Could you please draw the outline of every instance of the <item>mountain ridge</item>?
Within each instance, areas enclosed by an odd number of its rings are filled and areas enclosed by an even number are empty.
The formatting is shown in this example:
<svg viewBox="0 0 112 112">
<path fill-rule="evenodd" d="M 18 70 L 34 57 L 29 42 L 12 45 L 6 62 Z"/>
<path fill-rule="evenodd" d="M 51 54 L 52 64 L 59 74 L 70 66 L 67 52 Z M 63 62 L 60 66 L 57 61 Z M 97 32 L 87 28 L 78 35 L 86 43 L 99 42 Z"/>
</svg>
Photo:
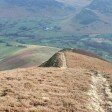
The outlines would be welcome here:
<svg viewBox="0 0 112 112">
<path fill-rule="evenodd" d="M 64 51 L 59 55 L 63 55 L 61 59 L 62 65 L 59 67 L 34 67 L 17 69 L 6 71 L 4 71 L 0 72 L 0 86 L 0 99 L 0 111 L 5 112 L 9 110 L 10 110 L 10 112 L 16 111 L 21 112 L 21 111 L 28 112 L 40 111 L 49 112 L 47 111 L 58 112 L 62 111 L 69 112 L 73 111 L 80 112 L 97 112 L 97 109 L 100 109 L 101 112 L 108 112 L 109 109 L 111 109 L 111 98 L 112 92 L 111 94 L 112 76 L 112 64 L 102 60 L 81 54 L 72 52 L 70 51 Z M 67 66 L 65 68 L 65 59 L 63 58 L 66 58 L 66 64 Z M 102 96 L 100 95 L 98 94 L 102 94 Z"/>
</svg>

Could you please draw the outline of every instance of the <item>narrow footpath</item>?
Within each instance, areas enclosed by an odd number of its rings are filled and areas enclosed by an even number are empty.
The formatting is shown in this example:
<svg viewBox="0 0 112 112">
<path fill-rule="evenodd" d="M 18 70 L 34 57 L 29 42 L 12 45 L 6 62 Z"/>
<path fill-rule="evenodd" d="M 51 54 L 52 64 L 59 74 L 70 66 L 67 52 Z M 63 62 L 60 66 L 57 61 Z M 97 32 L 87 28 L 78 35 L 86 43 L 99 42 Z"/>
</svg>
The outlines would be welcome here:
<svg viewBox="0 0 112 112">
<path fill-rule="evenodd" d="M 65 54 L 63 53 L 61 53 L 61 58 L 62 64 L 61 68 L 64 69 L 68 68 L 67 67 L 67 64 Z"/>
<path fill-rule="evenodd" d="M 88 93 L 88 94 L 90 97 L 89 101 L 89 105 L 88 105 L 90 109 L 94 111 L 95 112 L 112 112 L 112 93 L 110 87 L 110 86 L 107 80 L 104 76 L 104 75 L 97 72 L 93 72 L 91 78 L 92 83 L 91 86 L 90 84 L 91 88 Z"/>
</svg>

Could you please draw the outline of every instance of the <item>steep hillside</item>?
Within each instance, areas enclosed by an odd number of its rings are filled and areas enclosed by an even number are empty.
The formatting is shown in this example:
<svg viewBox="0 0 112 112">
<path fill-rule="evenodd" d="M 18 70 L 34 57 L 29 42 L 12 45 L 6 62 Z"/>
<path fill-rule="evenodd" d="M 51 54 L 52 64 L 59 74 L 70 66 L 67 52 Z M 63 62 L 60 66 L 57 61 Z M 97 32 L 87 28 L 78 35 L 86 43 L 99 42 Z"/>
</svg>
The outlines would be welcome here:
<svg viewBox="0 0 112 112">
<path fill-rule="evenodd" d="M 38 66 L 49 59 L 50 57 L 58 51 L 61 49 L 50 47 L 44 46 L 30 45 L 26 45 L 26 47 L 17 51 L 13 53 L 10 53 L 10 56 L 9 54 L 5 55 L 7 56 L 1 57 L 0 64 L 0 71 L 3 70 L 8 70 L 16 68 L 30 67 L 34 66 Z"/>
<path fill-rule="evenodd" d="M 76 16 L 77 21 L 79 21 L 79 23 L 83 25 L 87 25 L 97 21 L 99 21 L 99 19 L 98 15 L 93 12 L 90 10 L 85 9 L 83 10 L 78 14 Z"/>
<path fill-rule="evenodd" d="M 21 112 L 55 112 L 111 112 L 112 108 L 112 100 L 111 102 L 112 94 L 112 64 L 94 57 L 87 56 L 80 53 L 75 53 L 71 51 L 66 51 L 58 53 L 58 57 L 61 57 L 60 60 L 62 64 L 60 67 L 50 67 L 46 68 L 40 67 L 34 67 L 30 68 L 18 69 L 7 71 L 0 72 L 0 111 L 3 112 L 16 112 L 14 111 Z"/>
<path fill-rule="evenodd" d="M 0 12 L 2 12 L 0 16 L 0 17 L 13 18 L 17 18 L 15 17 L 19 18 L 23 16 L 26 17 L 28 16 L 32 17 L 30 16 L 36 17 L 37 15 L 40 16 L 50 17 L 55 16 L 59 17 L 59 16 L 67 14 L 67 12 L 73 11 L 71 10 L 70 10 L 69 6 L 66 6 L 62 3 L 55 0 L 1 0 L 0 3 Z M 8 14 L 9 13 L 11 14 Z"/>
<path fill-rule="evenodd" d="M 89 8 L 94 9 L 92 10 L 97 10 L 104 14 L 112 14 L 112 0 L 93 0 L 91 4 L 90 3 Z"/>
<path fill-rule="evenodd" d="M 111 5 L 112 1 L 110 0 L 92 0 L 89 4 L 82 8 L 80 12 L 79 10 L 79 13 L 75 14 L 77 15 L 72 18 L 76 18 L 72 20 L 77 23 L 78 23 L 78 26 L 76 27 L 79 27 L 81 33 L 85 28 L 87 30 L 84 30 L 89 32 L 93 31 L 95 33 L 107 33 L 112 32 L 108 30 L 111 29 L 112 29 L 112 21 L 111 23 L 110 19 L 112 15 L 112 3 Z M 84 29 L 81 28 L 83 27 Z M 103 28 L 105 27 L 106 29 Z M 102 30 L 99 30 L 100 29 Z"/>
<path fill-rule="evenodd" d="M 57 52 L 59 53 L 54 54 L 49 60 L 45 62 L 41 65 L 39 66 L 42 67 L 61 67 L 62 66 L 61 53 L 62 52 Z"/>
<path fill-rule="evenodd" d="M 93 1 L 91 0 L 56 0 L 65 4 L 70 4 L 68 5 L 75 6 L 77 11 L 78 13 L 79 11 L 77 10 L 80 10 L 91 3 Z"/>
</svg>

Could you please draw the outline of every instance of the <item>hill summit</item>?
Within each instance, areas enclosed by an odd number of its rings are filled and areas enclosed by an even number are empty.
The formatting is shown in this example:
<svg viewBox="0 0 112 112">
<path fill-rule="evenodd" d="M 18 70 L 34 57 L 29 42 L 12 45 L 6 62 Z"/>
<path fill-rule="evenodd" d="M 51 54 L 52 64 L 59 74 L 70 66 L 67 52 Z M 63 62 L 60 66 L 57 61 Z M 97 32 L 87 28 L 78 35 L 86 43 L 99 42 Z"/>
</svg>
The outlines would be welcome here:
<svg viewBox="0 0 112 112">
<path fill-rule="evenodd" d="M 73 52 L 73 50 L 65 50 L 55 54 L 50 60 L 46 62 L 40 67 L 33 67 L 17 69 L 5 71 L 1 71 L 0 74 L 0 111 L 3 112 L 57 112 L 111 112 L 112 110 L 112 64 L 96 57 L 95 56 L 93 57 L 89 55 L 87 55 L 81 52 L 82 53 Z"/>
</svg>

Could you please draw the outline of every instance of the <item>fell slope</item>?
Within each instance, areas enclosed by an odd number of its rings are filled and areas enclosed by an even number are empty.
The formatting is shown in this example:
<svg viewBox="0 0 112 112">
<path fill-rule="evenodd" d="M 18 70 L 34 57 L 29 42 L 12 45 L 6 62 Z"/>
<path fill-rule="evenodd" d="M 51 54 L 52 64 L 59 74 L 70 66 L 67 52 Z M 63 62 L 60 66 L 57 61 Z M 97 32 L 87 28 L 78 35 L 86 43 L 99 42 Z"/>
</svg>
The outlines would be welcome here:
<svg viewBox="0 0 112 112">
<path fill-rule="evenodd" d="M 3 70 L 8 70 L 16 68 L 21 68 L 25 67 L 38 66 L 42 63 L 46 61 L 54 54 L 61 49 L 50 47 L 44 46 L 28 45 L 27 46 L 27 47 L 22 49 L 22 50 L 17 51 L 16 53 L 10 56 L 5 57 L 5 58 L 0 61 L 0 71 Z"/>
<path fill-rule="evenodd" d="M 21 112 L 111 112 L 112 108 L 112 99 L 111 101 L 112 95 L 111 89 L 112 85 L 112 64 L 94 57 L 91 57 L 86 55 L 75 53 L 70 51 L 66 51 L 64 52 L 60 52 L 58 56 L 61 65 L 58 67 L 51 67 L 47 68 L 39 67 L 26 68 L 22 69 L 18 69 L 7 71 L 0 72 L 0 111 L 3 112 L 16 112 L 14 111 Z"/>
</svg>

